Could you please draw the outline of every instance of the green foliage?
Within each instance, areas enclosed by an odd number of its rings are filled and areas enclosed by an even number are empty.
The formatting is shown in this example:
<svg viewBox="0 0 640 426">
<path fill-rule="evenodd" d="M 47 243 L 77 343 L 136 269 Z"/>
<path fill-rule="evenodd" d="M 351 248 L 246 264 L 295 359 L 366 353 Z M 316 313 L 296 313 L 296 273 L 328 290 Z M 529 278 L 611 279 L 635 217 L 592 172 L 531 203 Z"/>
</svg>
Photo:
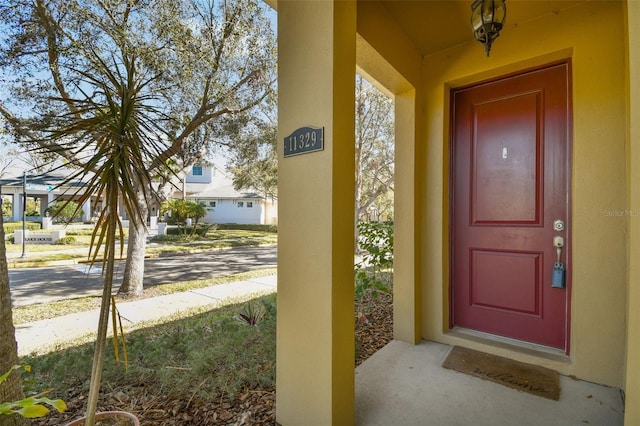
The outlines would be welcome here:
<svg viewBox="0 0 640 426">
<path fill-rule="evenodd" d="M 8 217 L 12 216 L 13 212 L 13 206 L 12 202 L 8 199 L 2 199 L 2 215 L 6 217 Z"/>
<path fill-rule="evenodd" d="M 247 324 L 251 326 L 256 326 L 266 317 L 267 313 L 265 308 L 263 304 L 255 304 L 251 301 L 244 303 L 242 311 L 237 314 L 235 318 L 239 321 Z"/>
<path fill-rule="evenodd" d="M 147 79 L 145 89 L 153 93 L 158 123 L 170 133 L 171 146 L 160 157 L 147 159 L 148 170 L 167 175 L 170 161 L 182 168 L 200 161 L 204 152 L 210 152 L 227 137 L 226 122 L 228 118 L 256 108 L 274 91 L 275 81 L 276 46 L 275 33 L 267 13 L 269 6 L 259 0 L 204 1 L 196 0 L 161 0 L 150 2 L 84 2 L 61 0 L 25 3 L 20 0 L 6 0 L 0 6 L 0 71 L 7 76 L 0 97 L 0 105 L 10 110 L 7 126 L 21 142 L 38 143 L 41 126 L 68 112 L 84 112 L 72 102 L 80 97 L 99 95 L 89 81 L 78 82 L 87 74 L 106 81 L 112 77 L 105 73 L 101 64 L 126 53 L 137 59 L 137 80 Z M 72 159 L 75 151 L 52 146 L 50 152 Z"/>
<path fill-rule="evenodd" d="M 51 204 L 46 210 L 53 219 L 54 222 L 60 222 L 69 223 L 81 217 L 83 211 L 79 208 L 79 204 L 73 201 L 58 201 L 58 202 Z"/>
<path fill-rule="evenodd" d="M 358 222 L 358 229 L 359 234 L 358 243 L 358 247 L 361 260 L 355 264 L 355 294 L 356 300 L 362 300 L 366 293 L 376 298 L 378 292 L 389 293 L 389 287 L 379 275 L 382 270 L 393 268 L 393 222 Z"/>
<path fill-rule="evenodd" d="M 225 230 L 231 229 L 234 230 L 248 230 L 253 231 L 268 232 L 277 233 L 277 225 L 253 224 L 216 224 L 216 229 Z"/>
<path fill-rule="evenodd" d="M 257 191 L 263 196 L 277 199 L 277 120 L 275 116 L 275 103 L 263 105 L 263 114 L 254 114 L 245 118 L 237 117 L 237 121 L 254 122 L 252 126 L 244 125 L 238 125 L 235 132 L 237 140 L 242 140 L 243 143 L 230 144 L 228 150 L 229 156 L 227 170 L 231 173 L 234 188 L 238 190 Z"/>
<path fill-rule="evenodd" d="M 166 229 L 167 235 L 159 235 L 152 238 L 152 241 L 159 242 L 184 241 L 192 241 L 197 239 L 197 237 L 204 238 L 208 232 L 216 230 L 216 226 L 209 224 L 197 224 L 197 226 L 179 226 L 174 228 L 172 227 Z"/>
<path fill-rule="evenodd" d="M 91 236 L 93 233 L 94 227 L 92 223 L 91 225 L 93 226 L 89 227 L 79 228 L 71 226 L 65 228 L 66 230 L 66 235 L 79 236 Z"/>
<path fill-rule="evenodd" d="M 22 222 L 5 222 L 4 224 L 5 234 L 7 234 L 14 233 L 16 229 L 17 229 L 21 230 L 23 225 Z M 26 222 L 25 225 L 28 230 L 40 230 L 42 225 L 38 222 Z"/>
<path fill-rule="evenodd" d="M 31 198 L 27 198 L 25 213 L 27 217 L 39 217 L 40 215 L 40 201 L 36 202 Z"/>
<path fill-rule="evenodd" d="M 75 237 L 73 236 L 66 236 L 58 239 L 55 243 L 57 245 L 71 245 L 76 244 L 77 241 Z"/>
<path fill-rule="evenodd" d="M 393 222 L 358 222 L 358 229 L 359 234 L 358 245 L 358 250 L 362 257 L 362 263 L 382 269 L 393 268 Z"/>
<path fill-rule="evenodd" d="M 171 218 L 170 222 L 178 225 L 178 232 L 185 233 L 187 225 L 186 224 L 188 218 L 195 220 L 195 226 L 191 227 L 190 235 L 195 235 L 197 228 L 198 220 L 206 215 L 206 207 L 202 204 L 190 200 L 172 199 L 162 204 L 160 212 L 163 215 L 168 213 Z M 204 232 L 206 235 L 206 230 Z"/>
<path fill-rule="evenodd" d="M 174 228 L 167 228 L 167 235 L 156 235 L 150 238 L 150 242 L 157 243 L 167 244 L 180 243 L 187 243 L 195 240 L 193 238 Z"/>
<path fill-rule="evenodd" d="M 18 414 L 26 418 L 37 418 L 46 416 L 51 411 L 44 405 L 48 405 L 61 413 L 67 409 L 65 402 L 60 399 L 53 400 L 45 397 L 44 396 L 48 391 L 16 401 L 0 402 L 0 415 L 4 414 L 7 415 Z M 0 386 L 6 380 L 13 371 L 22 368 L 26 371 L 30 371 L 31 367 L 27 365 L 23 366 L 17 365 L 13 365 L 11 369 L 0 377 Z"/>
<path fill-rule="evenodd" d="M 69 176 L 64 183 L 68 185 L 81 181 L 85 183 L 83 190 L 79 189 L 75 194 L 78 198 L 77 206 L 101 198 L 103 205 L 91 238 L 89 257 L 92 262 L 103 263 L 104 280 L 97 335 L 92 362 L 91 379 L 86 414 L 88 423 L 94 421 L 99 393 L 104 361 L 109 312 L 114 274 L 116 244 L 118 240 L 121 252 L 124 246 L 124 235 L 122 223 L 119 217 L 119 209 L 125 211 L 130 219 L 142 224 L 141 205 L 149 201 L 150 176 L 146 169 L 148 158 L 157 158 L 166 138 L 170 138 L 161 127 L 163 123 L 157 121 L 156 111 L 146 87 L 150 82 L 138 73 L 136 53 L 123 48 L 118 56 L 103 58 L 94 50 L 90 57 L 98 69 L 95 73 L 79 71 L 77 86 L 91 88 L 76 99 L 57 99 L 72 111 L 59 115 L 58 120 L 46 132 L 48 144 L 42 149 L 47 150 L 70 152 L 83 158 L 84 166 Z M 57 210 L 58 214 L 72 203 L 68 202 Z"/>
<path fill-rule="evenodd" d="M 127 333 L 127 347 L 129 355 L 129 371 L 125 373 L 116 363 L 111 354 L 105 363 L 104 386 L 124 388 L 129 386 L 136 387 L 141 383 L 161 391 L 169 398 L 174 394 L 177 398 L 186 395 L 207 401 L 219 398 L 223 395 L 236 396 L 245 388 L 257 384 L 267 388 L 275 386 L 276 318 L 276 294 L 271 294 L 254 300 L 254 304 L 263 306 L 267 314 L 257 327 L 250 327 L 234 319 L 237 313 L 242 308 L 242 304 L 229 305 L 202 313 L 186 315 L 182 318 Z M 56 387 L 73 395 L 86 386 L 85 378 L 90 370 L 91 345 L 86 344 L 27 359 L 40 372 L 47 372 L 38 376 L 38 386 L 50 386 L 56 383 Z"/>
</svg>

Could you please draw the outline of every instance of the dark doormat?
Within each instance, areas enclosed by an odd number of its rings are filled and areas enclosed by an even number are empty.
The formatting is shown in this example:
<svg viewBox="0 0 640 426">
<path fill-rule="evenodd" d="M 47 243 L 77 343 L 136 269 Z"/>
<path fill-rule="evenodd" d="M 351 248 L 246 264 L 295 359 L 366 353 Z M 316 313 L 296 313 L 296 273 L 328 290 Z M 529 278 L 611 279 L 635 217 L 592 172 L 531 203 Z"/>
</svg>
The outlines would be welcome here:
<svg viewBox="0 0 640 426">
<path fill-rule="evenodd" d="M 558 372 L 547 368 L 521 362 L 461 347 L 454 346 L 442 365 L 443 367 L 491 381 L 515 389 L 558 401 L 560 392 Z"/>
</svg>

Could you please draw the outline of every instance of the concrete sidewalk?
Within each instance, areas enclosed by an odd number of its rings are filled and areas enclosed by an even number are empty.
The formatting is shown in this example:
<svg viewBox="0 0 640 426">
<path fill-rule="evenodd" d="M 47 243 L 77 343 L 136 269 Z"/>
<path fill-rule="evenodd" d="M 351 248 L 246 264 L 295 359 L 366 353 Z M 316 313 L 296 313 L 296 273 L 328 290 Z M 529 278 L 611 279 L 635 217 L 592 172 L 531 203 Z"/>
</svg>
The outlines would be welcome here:
<svg viewBox="0 0 640 426">
<path fill-rule="evenodd" d="M 240 281 L 236 281 L 188 291 L 128 302 L 119 303 L 117 307 L 123 319 L 123 327 L 128 328 L 133 328 L 145 322 L 158 320 L 183 311 L 206 306 L 213 308 L 247 299 L 251 297 L 275 292 L 277 284 L 277 275 L 272 275 Z M 99 316 L 99 309 L 81 312 L 45 320 L 22 324 L 16 326 L 16 338 L 18 345 L 18 352 L 20 356 L 28 355 L 35 352 L 40 353 L 52 351 L 65 342 L 71 341 L 87 335 L 95 335 Z"/>
</svg>

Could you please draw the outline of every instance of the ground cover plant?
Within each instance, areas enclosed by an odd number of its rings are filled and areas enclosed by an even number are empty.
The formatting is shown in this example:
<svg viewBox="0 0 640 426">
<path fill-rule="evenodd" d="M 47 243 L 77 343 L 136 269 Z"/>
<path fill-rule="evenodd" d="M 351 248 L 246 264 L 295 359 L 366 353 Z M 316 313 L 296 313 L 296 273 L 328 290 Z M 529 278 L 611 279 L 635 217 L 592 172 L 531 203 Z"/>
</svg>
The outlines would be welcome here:
<svg viewBox="0 0 640 426">
<path fill-rule="evenodd" d="M 128 371 L 115 362 L 108 347 L 98 410 L 118 409 L 131 412 L 139 416 L 144 424 L 182 425 L 193 424 L 225 424 L 233 419 L 244 418 L 254 423 L 274 419 L 276 296 L 272 294 L 255 299 L 251 303 L 264 309 L 265 315 L 256 325 L 236 320 L 238 313 L 243 311 L 246 302 L 227 306 L 132 332 L 127 335 L 129 362 Z M 83 396 L 86 392 L 91 364 L 92 345 L 87 344 L 46 355 L 23 360 L 32 365 L 36 382 L 42 386 L 54 388 L 50 395 L 64 399 L 69 409 L 64 413 L 51 415 L 33 423 L 39 425 L 59 425 L 79 416 L 85 405 Z"/>
</svg>

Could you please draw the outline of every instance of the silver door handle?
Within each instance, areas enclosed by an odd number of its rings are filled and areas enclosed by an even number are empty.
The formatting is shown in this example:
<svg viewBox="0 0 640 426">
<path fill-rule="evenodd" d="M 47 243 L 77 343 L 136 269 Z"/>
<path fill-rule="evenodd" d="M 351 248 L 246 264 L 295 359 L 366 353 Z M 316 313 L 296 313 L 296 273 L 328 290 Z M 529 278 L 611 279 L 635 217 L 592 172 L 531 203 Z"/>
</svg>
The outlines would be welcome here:
<svg viewBox="0 0 640 426">
<path fill-rule="evenodd" d="M 561 236 L 554 236 L 553 240 L 553 244 L 556 248 L 557 256 L 557 262 L 561 262 L 561 256 L 562 248 L 564 245 L 564 238 Z"/>
</svg>

